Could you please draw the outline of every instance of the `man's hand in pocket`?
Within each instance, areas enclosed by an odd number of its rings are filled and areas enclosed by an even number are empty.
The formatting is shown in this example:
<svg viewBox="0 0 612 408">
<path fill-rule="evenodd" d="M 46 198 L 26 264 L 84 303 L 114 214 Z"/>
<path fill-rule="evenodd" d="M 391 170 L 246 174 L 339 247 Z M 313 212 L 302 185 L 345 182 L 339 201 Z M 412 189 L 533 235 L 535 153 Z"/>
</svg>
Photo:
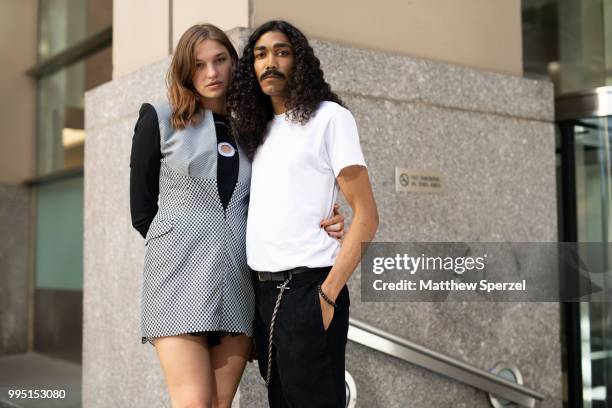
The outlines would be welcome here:
<svg viewBox="0 0 612 408">
<path fill-rule="evenodd" d="M 330 325 L 334 315 L 334 307 L 326 302 L 319 293 L 319 299 L 320 303 L 323 322 L 324 329 L 326 332 Z"/>
</svg>

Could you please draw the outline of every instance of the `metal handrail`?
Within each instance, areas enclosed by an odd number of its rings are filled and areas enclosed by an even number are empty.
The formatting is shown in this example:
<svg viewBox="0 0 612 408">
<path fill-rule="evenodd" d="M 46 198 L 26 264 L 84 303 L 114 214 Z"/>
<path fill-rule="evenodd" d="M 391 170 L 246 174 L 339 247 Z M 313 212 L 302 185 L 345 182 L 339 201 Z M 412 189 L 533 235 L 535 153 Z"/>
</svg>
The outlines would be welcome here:
<svg viewBox="0 0 612 408">
<path fill-rule="evenodd" d="M 351 317 L 348 335 L 349 340 L 424 368 L 441 375 L 445 376 L 529 408 L 534 408 L 536 401 L 544 400 L 545 396 L 524 386 L 516 384 L 501 377 L 444 354 L 432 350 L 358 320 Z"/>
</svg>

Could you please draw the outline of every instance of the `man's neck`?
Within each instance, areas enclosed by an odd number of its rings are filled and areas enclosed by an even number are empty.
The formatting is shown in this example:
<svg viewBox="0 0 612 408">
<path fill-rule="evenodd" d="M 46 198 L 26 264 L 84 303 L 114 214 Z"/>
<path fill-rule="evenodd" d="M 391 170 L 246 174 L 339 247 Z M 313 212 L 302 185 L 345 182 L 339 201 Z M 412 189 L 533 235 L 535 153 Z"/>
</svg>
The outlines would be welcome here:
<svg viewBox="0 0 612 408">
<path fill-rule="evenodd" d="M 284 114 L 287 110 L 286 103 L 286 97 L 284 96 L 271 96 L 271 101 L 274 113 L 276 115 Z"/>
</svg>

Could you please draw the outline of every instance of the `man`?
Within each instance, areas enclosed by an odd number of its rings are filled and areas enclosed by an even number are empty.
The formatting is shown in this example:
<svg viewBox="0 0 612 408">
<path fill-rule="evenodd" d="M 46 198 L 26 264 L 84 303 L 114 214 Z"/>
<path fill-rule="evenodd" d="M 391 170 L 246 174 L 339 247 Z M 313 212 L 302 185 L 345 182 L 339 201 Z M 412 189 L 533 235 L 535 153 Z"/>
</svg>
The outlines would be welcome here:
<svg viewBox="0 0 612 408">
<path fill-rule="evenodd" d="M 304 35 L 286 21 L 271 21 L 261 26 L 250 36 L 234 79 L 228 102 L 235 134 L 252 159 L 251 195 L 247 228 L 247 261 L 253 272 L 256 297 L 255 337 L 260 371 L 268 386 L 268 399 L 271 407 L 341 408 L 345 406 L 344 364 L 348 327 L 349 294 L 346 283 L 360 261 L 362 242 L 372 241 L 378 225 L 378 216 L 354 118 L 324 79 L 320 64 Z M 354 212 L 352 224 L 342 243 L 320 231 L 319 220 L 331 212 L 339 189 Z"/>
</svg>

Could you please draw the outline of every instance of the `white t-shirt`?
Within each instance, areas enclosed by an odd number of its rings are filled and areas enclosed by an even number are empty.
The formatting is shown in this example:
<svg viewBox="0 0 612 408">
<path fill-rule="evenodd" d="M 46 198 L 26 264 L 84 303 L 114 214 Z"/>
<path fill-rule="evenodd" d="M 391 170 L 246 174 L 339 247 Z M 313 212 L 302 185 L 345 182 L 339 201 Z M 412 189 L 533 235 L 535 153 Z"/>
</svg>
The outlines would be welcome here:
<svg viewBox="0 0 612 408">
<path fill-rule="evenodd" d="M 269 125 L 263 144 L 258 148 L 252 163 L 250 201 L 247 225 L 246 246 L 248 265 L 256 271 L 282 271 L 301 266 L 312 267 L 321 267 L 333 265 L 340 246 L 338 241 L 328 235 L 318 224 L 332 214 L 338 191 L 336 178 L 342 169 L 351 165 L 366 166 L 361 149 L 355 120 L 349 111 L 336 103 L 327 101 L 320 104 L 315 115 L 304 126 L 285 119 L 285 114 L 276 115 Z"/>
</svg>

